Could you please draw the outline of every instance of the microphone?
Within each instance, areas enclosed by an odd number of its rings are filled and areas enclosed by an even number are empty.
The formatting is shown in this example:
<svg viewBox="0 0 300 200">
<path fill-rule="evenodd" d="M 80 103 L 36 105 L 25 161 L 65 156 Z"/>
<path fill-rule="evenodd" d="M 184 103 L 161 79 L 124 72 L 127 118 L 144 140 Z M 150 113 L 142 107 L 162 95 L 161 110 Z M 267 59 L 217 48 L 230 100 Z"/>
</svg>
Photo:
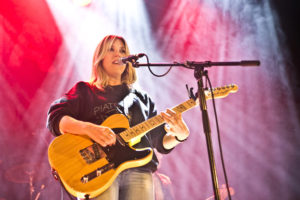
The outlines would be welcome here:
<svg viewBox="0 0 300 200">
<path fill-rule="evenodd" d="M 124 64 L 126 64 L 128 62 L 135 62 L 140 58 L 146 55 L 144 53 L 140 53 L 138 54 L 130 55 L 126 57 L 120 58 L 120 59 L 119 61 Z"/>
</svg>

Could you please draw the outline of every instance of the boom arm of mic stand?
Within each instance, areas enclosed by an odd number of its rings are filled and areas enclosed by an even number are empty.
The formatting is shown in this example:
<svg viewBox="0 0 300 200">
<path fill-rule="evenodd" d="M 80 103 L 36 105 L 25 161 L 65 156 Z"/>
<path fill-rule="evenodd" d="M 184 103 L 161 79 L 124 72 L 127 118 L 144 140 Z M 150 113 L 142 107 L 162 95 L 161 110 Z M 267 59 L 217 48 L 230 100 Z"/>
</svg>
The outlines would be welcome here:
<svg viewBox="0 0 300 200">
<path fill-rule="evenodd" d="M 247 66 L 247 67 L 251 66 L 255 67 L 260 65 L 260 61 L 258 60 L 243 60 L 241 61 L 220 62 L 214 62 L 208 61 L 202 62 L 192 61 L 188 61 L 184 63 L 177 63 L 179 62 L 171 63 L 144 63 L 134 62 L 133 65 L 135 68 L 142 67 L 149 67 L 147 66 L 156 67 L 171 67 L 169 66 L 178 67 L 183 67 L 191 69 L 195 69 L 197 67 L 202 67 L 221 66 Z"/>
<path fill-rule="evenodd" d="M 190 68 L 188 67 L 183 63 L 141 63 L 135 62 L 134 64 L 133 62 L 133 66 L 136 68 L 141 67 L 149 67 L 147 66 L 154 67 L 171 67 L 169 66 L 176 67 L 183 67 Z"/>
</svg>

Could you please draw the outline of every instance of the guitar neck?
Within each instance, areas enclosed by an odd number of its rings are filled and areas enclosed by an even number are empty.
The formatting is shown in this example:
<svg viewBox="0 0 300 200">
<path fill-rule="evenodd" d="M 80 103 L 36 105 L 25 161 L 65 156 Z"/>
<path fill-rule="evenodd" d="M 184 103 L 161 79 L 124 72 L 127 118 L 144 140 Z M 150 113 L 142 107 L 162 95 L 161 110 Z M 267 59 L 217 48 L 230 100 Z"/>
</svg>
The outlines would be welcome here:
<svg viewBox="0 0 300 200">
<path fill-rule="evenodd" d="M 161 115 L 157 115 L 157 116 L 151 118 L 122 132 L 121 131 L 120 135 L 123 139 L 125 142 L 129 142 L 134 139 L 141 137 L 147 133 L 149 131 L 155 128 L 164 123 L 164 121 Z M 206 90 L 205 93 L 205 98 L 208 99 L 216 98 L 222 98 L 226 97 L 229 93 L 233 93 L 237 91 L 238 89 L 237 85 L 234 84 L 223 87 L 220 87 L 214 88 L 211 90 Z M 192 98 L 172 108 L 173 111 L 177 113 L 182 113 L 196 106 L 197 105 L 196 101 Z"/>
<path fill-rule="evenodd" d="M 158 115 L 151 118 L 120 133 L 120 135 L 126 143 L 137 137 L 140 137 L 144 135 L 149 131 L 159 126 L 164 123 L 164 121 L 161 115 Z M 196 106 L 196 102 L 192 99 L 190 99 L 172 108 L 173 111 L 177 113 L 182 113 Z"/>
</svg>

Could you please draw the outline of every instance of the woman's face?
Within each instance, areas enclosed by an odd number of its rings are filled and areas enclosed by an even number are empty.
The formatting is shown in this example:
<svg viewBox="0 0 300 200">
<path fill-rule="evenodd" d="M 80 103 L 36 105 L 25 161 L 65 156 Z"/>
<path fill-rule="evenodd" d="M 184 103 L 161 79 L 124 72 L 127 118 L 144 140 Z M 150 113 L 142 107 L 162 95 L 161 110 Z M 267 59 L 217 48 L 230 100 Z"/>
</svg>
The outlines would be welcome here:
<svg viewBox="0 0 300 200">
<path fill-rule="evenodd" d="M 111 48 L 107 51 L 106 55 L 104 56 L 102 64 L 105 71 L 109 77 L 109 84 L 112 85 L 117 85 L 121 83 L 121 76 L 124 71 L 126 67 L 126 65 L 125 64 L 121 64 L 120 59 L 121 57 L 125 57 L 126 55 L 126 50 L 125 46 L 121 40 L 120 39 L 116 39 L 113 43 Z"/>
</svg>

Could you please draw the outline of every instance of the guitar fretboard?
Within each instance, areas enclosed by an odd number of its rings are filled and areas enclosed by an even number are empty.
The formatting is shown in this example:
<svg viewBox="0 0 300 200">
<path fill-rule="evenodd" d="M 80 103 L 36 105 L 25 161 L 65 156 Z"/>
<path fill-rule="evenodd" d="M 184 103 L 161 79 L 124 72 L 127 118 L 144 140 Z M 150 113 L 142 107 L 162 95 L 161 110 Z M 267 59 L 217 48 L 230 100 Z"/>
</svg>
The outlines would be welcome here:
<svg viewBox="0 0 300 200">
<path fill-rule="evenodd" d="M 157 115 L 157 116 L 151 118 L 139 124 L 120 133 L 120 136 L 125 140 L 123 141 L 128 142 L 136 137 L 141 137 L 147 133 L 149 131 L 155 128 L 164 123 L 164 121 L 161 115 Z M 178 105 L 171 109 L 175 112 L 178 113 L 182 113 L 192 108 L 196 105 L 196 103 L 193 99 L 189 99 L 183 103 Z"/>
<path fill-rule="evenodd" d="M 151 118 L 122 132 L 121 131 L 120 135 L 123 139 L 125 142 L 129 142 L 134 139 L 139 138 L 146 134 L 149 131 L 155 128 L 164 123 L 164 121 L 161 115 L 157 115 L 157 116 Z M 237 91 L 238 89 L 237 85 L 234 84 L 223 87 L 219 87 L 212 90 L 205 91 L 205 97 L 206 99 L 210 99 L 212 98 L 212 94 L 214 94 L 214 98 L 221 98 L 226 97 L 229 93 L 233 93 Z M 178 113 L 182 113 L 196 106 L 196 102 L 195 100 L 191 98 L 183 103 L 178 105 L 171 109 L 175 112 Z"/>
</svg>

